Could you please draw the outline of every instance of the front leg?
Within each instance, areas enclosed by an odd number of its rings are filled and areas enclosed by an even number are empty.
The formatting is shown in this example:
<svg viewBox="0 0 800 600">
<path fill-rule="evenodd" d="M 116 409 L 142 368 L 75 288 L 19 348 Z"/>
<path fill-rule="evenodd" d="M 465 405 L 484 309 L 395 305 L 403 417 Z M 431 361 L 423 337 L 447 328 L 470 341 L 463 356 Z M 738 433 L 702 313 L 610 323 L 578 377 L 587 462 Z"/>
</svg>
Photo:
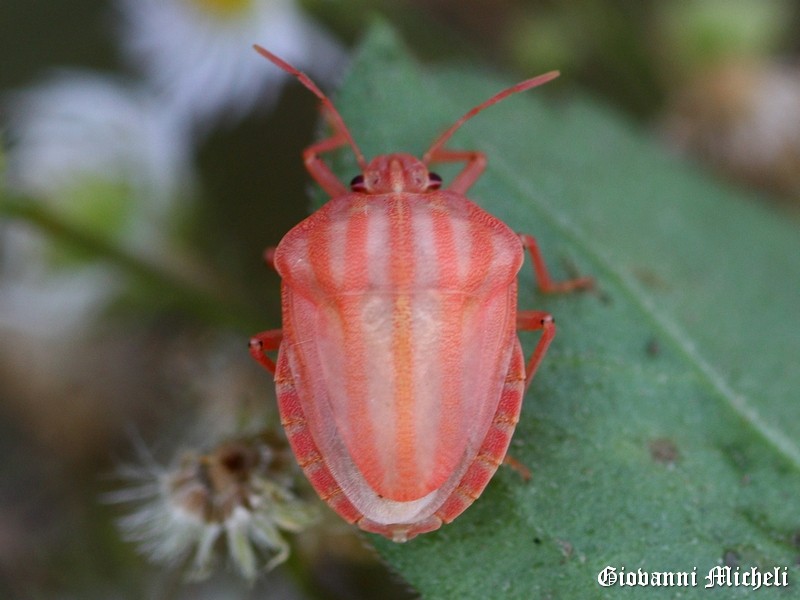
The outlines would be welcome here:
<svg viewBox="0 0 800 600">
<path fill-rule="evenodd" d="M 479 178 L 485 169 L 487 161 L 483 152 L 473 151 L 450 150 L 441 148 L 436 150 L 425 158 L 425 162 L 466 162 L 463 168 L 454 178 L 447 189 L 459 194 L 464 195 L 467 191 Z"/>
<path fill-rule="evenodd" d="M 312 177 L 331 198 L 346 194 L 348 190 L 325 162 L 321 159 L 320 154 L 333 151 L 347 144 L 349 139 L 344 131 L 334 129 L 334 134 L 330 137 L 313 144 L 303 151 L 303 157 L 306 168 Z"/>
</svg>

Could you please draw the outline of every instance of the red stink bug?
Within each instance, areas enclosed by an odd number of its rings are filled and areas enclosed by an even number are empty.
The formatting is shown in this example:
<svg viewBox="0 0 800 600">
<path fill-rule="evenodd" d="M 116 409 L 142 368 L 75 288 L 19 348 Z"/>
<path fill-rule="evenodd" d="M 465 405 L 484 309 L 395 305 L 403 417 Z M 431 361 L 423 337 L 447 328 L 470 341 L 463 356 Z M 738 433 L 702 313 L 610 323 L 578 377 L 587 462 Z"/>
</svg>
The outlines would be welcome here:
<svg viewBox="0 0 800 600">
<path fill-rule="evenodd" d="M 533 237 L 517 233 L 463 196 L 485 168 L 486 160 L 481 152 L 445 149 L 445 144 L 466 121 L 503 98 L 547 82 L 559 74 L 554 71 L 509 87 L 469 111 L 434 141 L 422 159 L 403 153 L 380 155 L 367 163 L 333 104 L 306 75 L 257 45 L 259 53 L 293 76 L 318 97 L 335 133 L 307 148 L 303 154 L 307 170 L 332 199 L 292 229 L 266 257 L 282 278 L 283 329 L 261 332 L 250 340 L 251 355 L 274 375 L 281 420 L 297 460 L 320 497 L 347 521 L 400 543 L 456 519 L 481 493 L 504 458 L 519 416 L 523 395 L 555 334 L 554 320 L 546 311 L 517 311 L 517 275 L 528 250 L 540 288 L 549 293 L 590 286 L 590 278 L 553 282 Z M 347 144 L 353 150 L 361 171 L 346 188 L 319 156 Z M 434 162 L 465 162 L 447 189 L 427 165 Z M 541 337 L 526 366 L 517 330 L 541 330 Z M 278 350 L 277 363 L 265 353 Z"/>
</svg>

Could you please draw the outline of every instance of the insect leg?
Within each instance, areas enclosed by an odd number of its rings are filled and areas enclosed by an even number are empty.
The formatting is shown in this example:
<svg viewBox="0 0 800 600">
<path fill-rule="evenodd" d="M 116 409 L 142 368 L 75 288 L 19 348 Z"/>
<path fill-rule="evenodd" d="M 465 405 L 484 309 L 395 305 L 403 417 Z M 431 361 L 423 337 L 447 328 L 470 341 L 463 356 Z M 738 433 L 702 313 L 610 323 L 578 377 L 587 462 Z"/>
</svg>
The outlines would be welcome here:
<svg viewBox="0 0 800 600">
<path fill-rule="evenodd" d="M 465 166 L 455 177 L 448 187 L 449 190 L 463 195 L 475 182 L 480 177 L 486 166 L 487 162 L 484 154 L 476 151 L 466 151 L 438 149 L 427 158 L 431 162 L 466 162 Z"/>
<path fill-rule="evenodd" d="M 278 350 L 282 340 L 283 335 L 282 330 L 277 329 L 262 332 L 252 337 L 249 343 L 249 350 L 252 356 L 261 366 L 274 375 L 276 368 L 275 362 L 267 356 L 266 352 L 274 351 Z"/>
<path fill-rule="evenodd" d="M 533 353 L 526 366 L 526 372 L 525 391 L 529 387 L 535 373 L 556 333 L 556 327 L 553 317 L 548 312 L 531 310 L 532 311 L 519 311 L 517 315 L 517 329 L 523 331 L 532 331 L 541 330 L 542 334 Z"/>
<path fill-rule="evenodd" d="M 529 468 L 523 463 L 509 454 L 506 454 L 503 460 L 503 464 L 509 467 L 517 473 L 524 481 L 528 481 L 532 478 L 532 474 Z"/>
<path fill-rule="evenodd" d="M 303 157 L 306 168 L 313 178 L 332 198 L 348 193 L 348 189 L 331 170 L 329 166 L 321 159 L 320 154 L 333 151 L 350 143 L 350 139 L 345 131 L 339 128 L 339 124 L 323 106 L 322 112 L 333 129 L 333 134 L 328 138 L 319 141 L 306 148 L 303 152 Z"/>
<path fill-rule="evenodd" d="M 276 247 L 272 246 L 266 248 L 263 252 L 263 259 L 265 263 L 270 269 L 275 270 L 274 258 Z"/>
<path fill-rule="evenodd" d="M 539 287 L 543 293 L 556 293 L 567 292 L 579 289 L 588 289 L 594 286 L 594 280 L 590 277 L 581 277 L 559 282 L 553 281 L 550 275 L 536 241 L 534 237 L 526 234 L 519 234 L 520 239 L 524 247 L 528 252 L 532 260 Z"/>
</svg>

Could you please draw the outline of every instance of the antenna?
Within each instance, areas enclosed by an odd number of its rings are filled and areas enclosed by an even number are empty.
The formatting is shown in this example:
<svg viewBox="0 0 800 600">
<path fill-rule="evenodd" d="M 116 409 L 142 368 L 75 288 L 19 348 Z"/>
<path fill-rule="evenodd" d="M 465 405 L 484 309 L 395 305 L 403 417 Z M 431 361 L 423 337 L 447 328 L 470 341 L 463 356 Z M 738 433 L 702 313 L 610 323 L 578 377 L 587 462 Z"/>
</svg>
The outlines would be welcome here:
<svg viewBox="0 0 800 600">
<path fill-rule="evenodd" d="M 456 121 L 453 125 L 437 138 L 421 159 L 423 163 L 428 164 L 432 157 L 452 136 L 463 124 L 483 110 L 511 95 L 517 93 L 542 85 L 554 79 L 561 74 L 557 71 L 552 71 L 536 77 L 523 81 L 496 94 L 484 102 L 473 108 Z"/>
<path fill-rule="evenodd" d="M 344 135 L 355 155 L 358 163 L 362 170 L 367 166 L 366 160 L 348 130 L 342 117 L 328 97 L 324 94 L 308 76 L 288 63 L 257 44 L 254 44 L 254 49 L 278 67 L 297 78 L 301 84 L 302 84 L 319 98 L 333 123 L 334 127 L 338 133 Z"/>
</svg>

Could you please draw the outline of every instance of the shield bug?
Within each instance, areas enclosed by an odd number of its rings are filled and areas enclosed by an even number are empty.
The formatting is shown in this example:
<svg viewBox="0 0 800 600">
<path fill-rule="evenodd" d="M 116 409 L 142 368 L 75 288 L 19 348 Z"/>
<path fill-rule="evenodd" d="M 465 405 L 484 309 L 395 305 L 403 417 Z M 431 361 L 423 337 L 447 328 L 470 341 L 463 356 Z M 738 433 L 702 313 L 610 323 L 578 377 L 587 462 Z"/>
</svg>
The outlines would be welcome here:
<svg viewBox="0 0 800 600">
<path fill-rule="evenodd" d="M 545 292 L 567 291 L 591 285 L 590 278 L 553 282 L 533 236 L 518 234 L 464 196 L 486 167 L 483 153 L 444 148 L 455 131 L 476 114 L 506 97 L 547 82 L 559 74 L 555 71 L 511 86 L 470 110 L 435 140 L 421 159 L 402 153 L 380 155 L 367 162 L 333 104 L 306 75 L 263 48 L 255 46 L 260 54 L 294 77 L 319 98 L 334 135 L 308 147 L 302 154 L 309 173 L 332 199 L 295 227 L 265 257 L 282 278 L 282 329 L 262 332 L 250 340 L 251 355 L 274 376 L 281 420 L 297 460 L 320 497 L 350 523 L 400 542 L 452 521 L 480 495 L 504 458 L 519 415 L 523 396 L 556 331 L 552 316 L 542 311 L 517 311 L 517 275 L 528 251 L 541 289 Z M 346 188 L 320 156 L 345 145 L 352 148 L 361 171 Z M 446 188 L 428 165 L 437 162 L 461 162 L 465 165 Z M 526 364 L 516 330 L 541 330 L 541 338 Z M 266 353 L 277 350 L 277 363 Z"/>
</svg>

